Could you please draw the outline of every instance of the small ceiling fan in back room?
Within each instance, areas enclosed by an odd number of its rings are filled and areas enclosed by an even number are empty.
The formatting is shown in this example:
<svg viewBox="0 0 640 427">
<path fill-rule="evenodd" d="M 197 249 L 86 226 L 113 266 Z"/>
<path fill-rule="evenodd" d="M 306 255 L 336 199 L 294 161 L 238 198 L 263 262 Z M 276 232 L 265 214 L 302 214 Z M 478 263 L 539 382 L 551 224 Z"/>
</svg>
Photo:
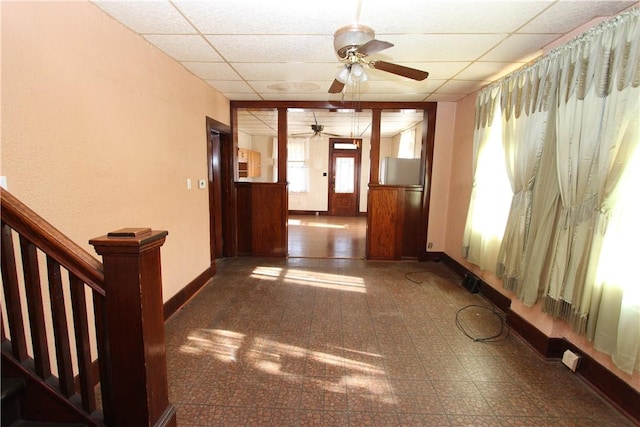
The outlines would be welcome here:
<svg viewBox="0 0 640 427">
<path fill-rule="evenodd" d="M 312 136 L 320 136 L 322 135 L 338 137 L 342 135 L 337 134 L 324 132 L 324 125 L 318 123 L 317 118 L 315 112 L 313 112 L 314 124 L 311 124 L 310 127 L 312 132 L 302 133 L 293 134 L 293 136 L 303 136 L 307 135 Z"/>
<path fill-rule="evenodd" d="M 346 85 L 364 81 L 368 78 L 363 65 L 376 69 L 419 81 L 425 80 L 429 76 L 428 72 L 380 60 L 366 60 L 367 57 L 394 46 L 392 43 L 375 39 L 375 31 L 367 26 L 359 24 L 353 24 L 338 29 L 334 35 L 334 47 L 339 58 L 345 65 L 337 75 L 329 89 L 328 93 L 340 93 Z"/>
</svg>

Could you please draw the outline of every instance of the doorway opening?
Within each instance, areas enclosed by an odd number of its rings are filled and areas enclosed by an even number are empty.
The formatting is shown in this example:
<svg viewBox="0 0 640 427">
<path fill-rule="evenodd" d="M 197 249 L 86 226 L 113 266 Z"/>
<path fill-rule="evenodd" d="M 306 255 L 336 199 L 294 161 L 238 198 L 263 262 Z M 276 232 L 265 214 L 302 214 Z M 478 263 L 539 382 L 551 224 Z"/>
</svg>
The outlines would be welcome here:
<svg viewBox="0 0 640 427">
<path fill-rule="evenodd" d="M 362 140 L 357 138 L 353 139 L 345 139 L 331 138 L 329 141 L 330 148 L 328 200 L 328 215 L 333 216 L 357 216 L 359 212 L 360 182 L 361 156 L 361 150 Z"/>
<path fill-rule="evenodd" d="M 365 258 L 366 242 L 366 215 L 360 215 L 361 150 L 362 140 L 358 138 L 329 138 L 327 174 L 327 210 L 323 212 L 290 213 L 288 219 L 288 249 L 289 257 L 312 258 L 334 258 L 361 259 Z"/>
</svg>

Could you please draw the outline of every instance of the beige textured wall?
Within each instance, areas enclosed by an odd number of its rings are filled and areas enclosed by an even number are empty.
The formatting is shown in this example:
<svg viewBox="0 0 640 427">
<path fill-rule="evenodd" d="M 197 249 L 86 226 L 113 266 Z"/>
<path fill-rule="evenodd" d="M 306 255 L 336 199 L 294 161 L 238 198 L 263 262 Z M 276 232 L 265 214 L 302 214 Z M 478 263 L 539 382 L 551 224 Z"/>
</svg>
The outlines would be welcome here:
<svg viewBox="0 0 640 427">
<path fill-rule="evenodd" d="M 7 176 L 8 189 L 51 223 L 95 255 L 87 240 L 115 229 L 139 226 L 169 230 L 169 235 L 162 251 L 164 295 L 165 301 L 209 266 L 208 203 L 207 190 L 197 190 L 197 180 L 207 178 L 205 117 L 209 116 L 223 123 L 229 123 L 229 101 L 158 50 L 87 2 L 2 2 L 2 108 L 1 175 Z M 194 184 L 191 190 L 187 190 L 186 179 L 191 178 Z"/>
</svg>

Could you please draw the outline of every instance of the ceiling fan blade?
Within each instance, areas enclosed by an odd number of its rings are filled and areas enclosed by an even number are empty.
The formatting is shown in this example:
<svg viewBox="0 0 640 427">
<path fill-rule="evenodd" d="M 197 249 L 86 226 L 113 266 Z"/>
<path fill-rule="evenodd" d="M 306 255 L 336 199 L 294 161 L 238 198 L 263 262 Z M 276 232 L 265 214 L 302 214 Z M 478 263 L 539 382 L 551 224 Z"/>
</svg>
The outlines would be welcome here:
<svg viewBox="0 0 640 427">
<path fill-rule="evenodd" d="M 383 50 L 394 46 L 394 44 L 392 43 L 375 39 L 373 39 L 360 46 L 356 51 L 358 53 L 364 56 L 371 55 L 379 52 Z"/>
<path fill-rule="evenodd" d="M 409 78 L 414 80 L 421 81 L 427 78 L 429 74 L 428 72 L 387 62 L 383 61 L 373 61 L 369 63 L 372 68 L 388 72 L 405 77 Z"/>
<path fill-rule="evenodd" d="M 334 80 L 328 91 L 328 93 L 340 93 L 344 87 L 345 85 L 346 84 L 342 83 L 336 79 L 334 79 Z"/>
</svg>

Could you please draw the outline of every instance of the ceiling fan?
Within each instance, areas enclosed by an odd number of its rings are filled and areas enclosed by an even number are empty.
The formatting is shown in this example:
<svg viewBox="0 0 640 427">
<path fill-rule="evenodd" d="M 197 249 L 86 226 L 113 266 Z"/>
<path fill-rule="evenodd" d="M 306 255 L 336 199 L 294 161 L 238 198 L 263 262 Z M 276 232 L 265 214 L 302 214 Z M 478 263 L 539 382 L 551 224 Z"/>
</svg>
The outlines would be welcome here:
<svg viewBox="0 0 640 427">
<path fill-rule="evenodd" d="M 324 135 L 338 137 L 342 135 L 324 132 L 324 125 L 318 124 L 317 118 L 314 111 L 313 113 L 314 121 L 315 123 L 310 125 L 312 132 L 313 133 L 304 133 L 292 134 L 295 136 L 309 135 L 314 136 L 319 136 Z"/>
<path fill-rule="evenodd" d="M 332 83 L 329 89 L 329 93 L 340 93 L 346 84 L 351 84 L 356 81 L 364 81 L 368 78 L 362 66 L 363 64 L 369 67 L 419 81 L 425 80 L 429 76 L 428 72 L 384 61 L 376 60 L 366 61 L 365 57 L 375 54 L 394 45 L 389 42 L 375 39 L 375 31 L 367 26 L 359 24 L 353 24 L 338 29 L 334 35 L 334 47 L 340 60 L 346 63 Z"/>
</svg>

